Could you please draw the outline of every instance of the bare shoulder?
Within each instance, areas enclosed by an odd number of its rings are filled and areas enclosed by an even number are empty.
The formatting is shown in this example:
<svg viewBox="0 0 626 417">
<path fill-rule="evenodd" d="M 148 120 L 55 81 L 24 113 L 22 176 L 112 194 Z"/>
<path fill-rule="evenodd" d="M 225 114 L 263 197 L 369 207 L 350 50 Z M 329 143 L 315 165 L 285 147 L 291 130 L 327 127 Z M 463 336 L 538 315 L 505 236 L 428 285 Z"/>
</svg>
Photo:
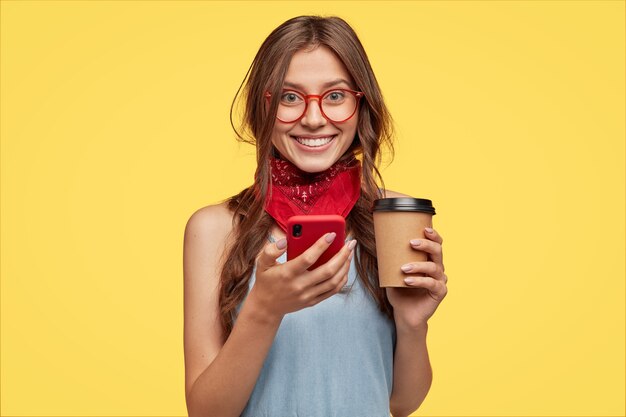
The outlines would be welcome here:
<svg viewBox="0 0 626 417">
<path fill-rule="evenodd" d="M 383 191 L 386 193 L 387 198 L 395 198 L 408 197 L 412 198 L 412 196 L 387 189 Z"/>
<path fill-rule="evenodd" d="M 232 219 L 233 213 L 228 209 L 227 205 L 225 202 L 216 204 L 203 207 L 195 211 L 188 220 L 185 231 L 185 235 L 189 234 L 189 237 L 197 237 L 199 233 L 208 233 L 209 235 L 220 234 L 228 234 L 232 228 Z"/>
</svg>

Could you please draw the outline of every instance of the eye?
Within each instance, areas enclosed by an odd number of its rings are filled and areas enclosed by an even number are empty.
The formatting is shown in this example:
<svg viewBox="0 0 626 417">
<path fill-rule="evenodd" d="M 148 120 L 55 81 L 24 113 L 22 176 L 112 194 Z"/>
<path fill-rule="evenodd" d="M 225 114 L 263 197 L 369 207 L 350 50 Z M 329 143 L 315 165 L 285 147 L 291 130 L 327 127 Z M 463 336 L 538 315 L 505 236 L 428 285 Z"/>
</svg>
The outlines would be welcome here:
<svg viewBox="0 0 626 417">
<path fill-rule="evenodd" d="M 302 101 L 304 99 L 294 92 L 286 91 L 288 92 L 284 92 L 281 96 L 281 102 L 287 104 L 296 104 Z"/>
<path fill-rule="evenodd" d="M 339 90 L 335 90 L 330 92 L 326 94 L 325 99 L 331 102 L 339 102 L 343 101 L 346 95 L 343 91 Z"/>
</svg>

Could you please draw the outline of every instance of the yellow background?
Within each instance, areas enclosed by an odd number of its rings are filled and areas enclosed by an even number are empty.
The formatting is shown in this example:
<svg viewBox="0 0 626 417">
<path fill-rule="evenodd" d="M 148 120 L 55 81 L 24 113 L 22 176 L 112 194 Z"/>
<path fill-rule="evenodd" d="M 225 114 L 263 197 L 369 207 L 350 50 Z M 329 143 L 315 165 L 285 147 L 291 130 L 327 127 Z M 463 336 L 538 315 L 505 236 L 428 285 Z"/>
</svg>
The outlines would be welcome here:
<svg viewBox="0 0 626 417">
<path fill-rule="evenodd" d="M 415 416 L 463 415 L 624 416 L 624 203 L 625 73 L 623 1 L 349 2 L 69 2 L 3 1 L 1 5 L 2 268 L 1 353 L 1 415 L 69 415 L 185 415 L 183 354 L 182 241 L 185 222 L 194 211 L 240 191 L 254 180 L 254 148 L 236 143 L 228 121 L 230 103 L 263 39 L 283 21 L 300 14 L 337 14 L 353 25 L 365 47 L 398 128 L 395 162 L 382 170 L 388 189 L 432 199 L 438 212 L 433 223 L 443 236 L 449 294 L 430 321 L 428 344 L 434 375 L 432 389 Z"/>
</svg>

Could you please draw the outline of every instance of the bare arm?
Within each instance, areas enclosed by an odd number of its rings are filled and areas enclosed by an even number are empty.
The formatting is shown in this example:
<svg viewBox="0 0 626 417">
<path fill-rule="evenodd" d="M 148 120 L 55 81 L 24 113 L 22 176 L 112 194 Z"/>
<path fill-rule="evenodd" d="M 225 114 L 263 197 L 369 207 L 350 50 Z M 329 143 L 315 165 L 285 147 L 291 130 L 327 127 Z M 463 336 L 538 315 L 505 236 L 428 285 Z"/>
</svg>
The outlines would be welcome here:
<svg viewBox="0 0 626 417">
<path fill-rule="evenodd" d="M 267 318 L 257 312 L 253 299 L 248 298 L 244 304 L 230 336 L 213 361 L 195 382 L 187 399 L 189 417 L 204 416 L 239 416 L 248 401 L 280 324 L 280 320 Z"/>
<path fill-rule="evenodd" d="M 186 382 L 186 400 L 189 417 L 204 416 L 239 416 L 247 403 L 279 326 L 282 318 L 266 314 L 259 309 L 252 291 L 245 301 L 230 336 L 222 347 L 223 336 L 219 322 L 218 290 L 219 276 L 218 260 L 225 245 L 226 236 L 230 230 L 230 217 L 223 206 L 210 206 L 196 212 L 188 221 L 184 240 L 184 310 L 185 320 L 184 327 Z"/>
<path fill-rule="evenodd" d="M 398 338 L 394 357 L 393 390 L 390 401 L 390 406 L 393 417 L 406 417 L 419 408 L 426 397 L 432 383 L 432 370 L 429 359 L 426 340 L 428 326 L 427 323 L 416 331 L 398 329 Z"/>
</svg>

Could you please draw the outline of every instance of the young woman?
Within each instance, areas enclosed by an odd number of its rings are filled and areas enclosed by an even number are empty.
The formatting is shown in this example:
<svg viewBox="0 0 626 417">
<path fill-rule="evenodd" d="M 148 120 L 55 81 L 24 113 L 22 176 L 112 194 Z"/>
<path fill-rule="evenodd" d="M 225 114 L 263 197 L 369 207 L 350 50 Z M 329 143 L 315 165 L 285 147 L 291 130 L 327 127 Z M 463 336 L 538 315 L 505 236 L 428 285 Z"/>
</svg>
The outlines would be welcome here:
<svg viewBox="0 0 626 417">
<path fill-rule="evenodd" d="M 339 17 L 299 16 L 283 23 L 265 39 L 248 72 L 244 90 L 244 124 L 246 137 L 236 131 L 240 140 L 255 144 L 258 164 L 253 185 L 222 203 L 198 209 L 188 220 L 184 238 L 184 335 L 186 400 L 189 416 L 319 417 L 342 416 L 405 417 L 418 408 L 430 388 L 432 377 L 426 343 L 427 322 L 447 293 L 440 236 L 435 230 L 426 229 L 425 238 L 406 243 L 428 253 L 428 261 L 409 264 L 413 288 L 379 288 L 371 205 L 376 198 L 407 196 L 377 187 L 374 174 L 382 181 L 378 168 L 381 144 L 391 147 L 392 122 L 366 54 L 354 30 Z M 286 262 L 285 221 L 293 214 L 340 214 L 346 218 L 347 239 L 341 251 L 319 268 L 307 270 L 331 244 L 334 234 L 325 235 L 299 257 Z"/>
</svg>

